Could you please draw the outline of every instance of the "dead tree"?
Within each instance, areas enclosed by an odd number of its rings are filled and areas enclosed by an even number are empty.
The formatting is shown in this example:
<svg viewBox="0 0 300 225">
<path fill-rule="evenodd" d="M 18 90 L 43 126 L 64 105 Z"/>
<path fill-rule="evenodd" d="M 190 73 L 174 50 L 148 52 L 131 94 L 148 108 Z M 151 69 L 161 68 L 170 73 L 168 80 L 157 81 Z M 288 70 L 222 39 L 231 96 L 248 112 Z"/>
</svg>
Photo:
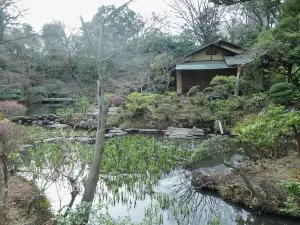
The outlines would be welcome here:
<svg viewBox="0 0 300 225">
<path fill-rule="evenodd" d="M 219 34 L 221 22 L 225 11 L 225 6 L 216 6 L 212 4 L 209 0 L 169 0 L 168 4 L 173 10 L 176 15 L 183 20 L 188 27 L 192 30 L 194 35 L 201 45 L 204 45 L 215 41 L 219 38 Z"/>
<path fill-rule="evenodd" d="M 93 43 L 90 36 L 85 23 L 82 17 L 81 18 L 82 25 L 84 33 L 87 39 L 92 50 L 95 61 L 95 65 L 97 69 L 98 80 L 97 81 L 97 98 L 99 114 L 98 115 L 99 117 L 97 129 L 95 149 L 92 163 L 85 186 L 85 188 L 82 199 L 82 202 L 91 203 L 93 202 L 96 189 L 99 179 L 100 171 L 102 163 L 104 151 L 104 142 L 105 128 L 105 124 L 107 113 L 107 109 L 105 109 L 104 100 L 104 86 L 106 78 L 104 72 L 103 63 L 106 58 L 104 58 L 104 39 L 105 25 L 108 21 L 112 20 L 129 4 L 134 0 L 131 0 L 126 3 L 120 7 L 115 10 L 106 17 L 100 18 L 99 32 L 100 36 L 99 35 L 97 46 Z"/>
</svg>

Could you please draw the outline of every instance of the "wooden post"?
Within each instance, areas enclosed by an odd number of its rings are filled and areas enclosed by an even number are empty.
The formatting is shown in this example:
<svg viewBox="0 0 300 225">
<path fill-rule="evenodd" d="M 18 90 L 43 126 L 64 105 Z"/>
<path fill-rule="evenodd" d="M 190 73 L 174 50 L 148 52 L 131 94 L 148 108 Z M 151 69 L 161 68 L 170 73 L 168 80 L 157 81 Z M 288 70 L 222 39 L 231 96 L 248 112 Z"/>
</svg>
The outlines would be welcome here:
<svg viewBox="0 0 300 225">
<path fill-rule="evenodd" d="M 183 93 L 182 78 L 182 72 L 178 70 L 177 69 L 176 74 L 177 85 L 176 92 L 177 90 L 177 95 L 181 95 Z"/>
<path fill-rule="evenodd" d="M 239 89 L 240 77 L 242 70 L 242 65 L 238 65 L 237 71 L 237 75 L 236 80 L 235 89 L 234 96 L 238 96 L 239 94 Z"/>
</svg>

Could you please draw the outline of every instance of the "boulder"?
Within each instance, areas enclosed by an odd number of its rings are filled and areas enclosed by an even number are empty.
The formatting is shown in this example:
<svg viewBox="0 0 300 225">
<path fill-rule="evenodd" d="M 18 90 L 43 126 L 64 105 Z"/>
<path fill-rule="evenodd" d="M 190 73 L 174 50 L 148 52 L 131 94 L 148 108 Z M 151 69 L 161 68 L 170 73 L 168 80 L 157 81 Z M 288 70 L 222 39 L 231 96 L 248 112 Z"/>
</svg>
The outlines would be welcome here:
<svg viewBox="0 0 300 225">
<path fill-rule="evenodd" d="M 19 146 L 19 151 L 21 154 L 25 154 L 27 151 L 29 149 L 34 147 L 34 145 L 26 144 L 28 145 L 23 145 Z"/>
<path fill-rule="evenodd" d="M 225 177 L 229 175 L 233 172 L 233 169 L 223 164 L 212 167 L 200 168 L 193 171 L 192 170 L 191 177 L 192 185 L 198 187 L 202 188 L 206 188 L 209 187 L 210 189 L 214 189 L 218 182 L 216 181 L 222 178 L 220 177 Z M 228 163 L 234 167 L 238 168 L 242 168 L 244 164 L 245 160 L 245 157 L 240 155 L 234 155 Z"/>
<path fill-rule="evenodd" d="M 182 128 L 169 127 L 166 132 L 165 135 L 165 137 L 173 139 L 193 139 L 202 138 L 205 134 L 204 130 L 202 129 L 192 128 L 194 129 Z"/>
<path fill-rule="evenodd" d="M 52 125 L 48 125 L 48 127 L 56 129 L 61 129 L 68 128 L 71 126 L 64 124 L 56 123 Z"/>
<path fill-rule="evenodd" d="M 139 129 L 139 133 L 142 134 L 161 134 L 161 131 L 156 129 Z"/>
</svg>

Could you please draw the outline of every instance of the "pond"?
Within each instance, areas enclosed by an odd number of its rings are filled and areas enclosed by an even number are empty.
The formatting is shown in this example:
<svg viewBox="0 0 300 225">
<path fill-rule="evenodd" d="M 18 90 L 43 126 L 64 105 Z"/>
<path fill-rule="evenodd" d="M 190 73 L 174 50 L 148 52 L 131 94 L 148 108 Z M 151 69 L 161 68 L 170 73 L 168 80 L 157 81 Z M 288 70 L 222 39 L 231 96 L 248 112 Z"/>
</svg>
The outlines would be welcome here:
<svg viewBox="0 0 300 225">
<path fill-rule="evenodd" d="M 25 114 L 27 116 L 43 115 L 48 114 L 55 114 L 57 113 L 57 109 L 60 109 L 65 108 L 70 106 L 71 105 L 59 104 L 29 104 L 27 105 L 26 106 L 27 110 Z"/>
<path fill-rule="evenodd" d="M 300 220 L 296 220 L 292 218 L 269 215 L 257 215 L 253 212 L 240 206 L 232 205 L 223 201 L 217 194 L 210 192 L 200 192 L 193 189 L 189 178 L 191 172 L 180 165 L 180 159 L 184 160 L 192 148 L 198 145 L 200 141 L 172 141 L 167 143 L 160 138 L 139 136 L 135 137 L 123 137 L 108 141 L 106 154 L 102 171 L 106 174 L 109 172 L 109 175 L 102 175 L 98 187 L 95 197 L 95 204 L 106 204 L 109 214 L 114 218 L 119 218 L 124 219 L 128 217 L 135 223 L 142 222 L 146 211 L 151 210 L 160 220 L 160 224 L 167 225 L 174 225 L 178 224 L 189 225 L 205 225 L 210 224 L 210 220 L 214 218 L 221 220 L 223 225 L 293 225 L 300 224 Z M 68 204 L 71 198 L 70 194 L 71 190 L 68 180 L 64 179 L 57 179 L 46 189 L 45 193 L 50 200 L 54 211 L 58 211 L 63 206 Z M 211 158 L 202 161 L 199 166 L 205 167 L 218 165 L 221 161 Z M 44 179 L 37 179 L 38 186 L 43 186 Z M 89 147 L 85 145 L 85 148 L 81 149 L 81 154 L 85 154 Z M 140 163 L 141 157 L 147 161 L 147 164 Z M 38 154 L 45 151 L 46 146 L 41 146 L 41 150 Z M 56 146 L 51 146 L 51 152 L 56 151 Z M 168 151 L 167 144 L 175 148 Z M 168 162 L 171 157 L 173 161 L 177 161 L 175 164 Z M 143 171 L 139 174 L 134 174 L 135 167 L 137 171 Z M 78 196 L 75 203 L 79 203 L 81 196 Z M 82 177 L 86 177 L 88 170 L 86 169 Z M 79 168 L 81 164 L 75 165 L 75 168 Z M 160 168 L 160 173 L 157 172 L 157 168 Z M 81 191 L 84 187 L 81 183 Z M 157 153 L 163 151 L 162 155 Z M 175 151 L 179 151 L 177 156 Z M 86 157 L 81 155 L 81 159 Z M 142 154 L 138 153 L 142 150 Z M 117 164 L 120 168 L 116 168 Z M 146 173 L 143 169 L 147 169 Z"/>
</svg>

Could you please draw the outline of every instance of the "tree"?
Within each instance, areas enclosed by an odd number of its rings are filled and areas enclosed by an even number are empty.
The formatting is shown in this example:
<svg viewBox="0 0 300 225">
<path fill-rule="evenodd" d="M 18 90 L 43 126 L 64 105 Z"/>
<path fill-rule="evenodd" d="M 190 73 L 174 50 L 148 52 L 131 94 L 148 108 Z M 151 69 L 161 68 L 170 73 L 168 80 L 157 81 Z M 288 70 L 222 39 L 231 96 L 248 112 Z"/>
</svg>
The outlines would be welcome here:
<svg viewBox="0 0 300 225">
<path fill-rule="evenodd" d="M 287 105 L 292 101 L 294 100 L 296 91 L 296 87 L 292 84 L 288 83 L 277 83 L 270 88 L 269 93 L 270 96 L 273 101 L 279 104 Z"/>
<path fill-rule="evenodd" d="M 273 152 L 276 159 L 277 151 L 279 145 L 284 143 L 287 137 L 294 136 L 297 143 L 297 149 L 300 157 L 300 134 L 299 130 L 300 124 L 300 112 L 298 111 L 286 112 L 284 107 L 282 106 L 271 105 L 265 113 L 259 115 L 256 119 L 252 120 L 248 120 L 243 123 L 238 125 L 235 129 L 238 134 L 241 134 L 238 138 L 241 142 L 248 143 L 261 153 L 262 150 L 267 149 L 271 149 Z"/>
<path fill-rule="evenodd" d="M 6 224 L 6 208 L 7 198 L 8 180 L 8 176 L 9 176 L 7 167 L 8 155 L 16 149 L 18 145 L 18 140 L 19 139 L 15 138 L 20 136 L 20 131 L 17 125 L 10 122 L 2 118 L 2 120 L 0 117 L 0 203 L 1 201 L 0 208 L 0 224 Z"/>
<path fill-rule="evenodd" d="M 164 84 L 165 88 L 165 93 L 167 93 L 169 88 L 170 83 L 172 80 L 171 73 L 171 69 L 170 69 L 174 63 L 174 60 L 172 56 L 165 53 L 162 54 L 158 55 L 154 58 L 154 59 L 152 63 L 151 62 L 150 67 L 154 75 L 154 80 L 156 84 Z"/>
<path fill-rule="evenodd" d="M 104 86 L 106 79 L 104 68 L 103 64 L 107 58 L 104 54 L 105 38 L 106 25 L 114 21 L 117 16 L 121 13 L 124 8 L 134 0 L 131 0 L 126 3 L 120 7 L 115 9 L 107 14 L 104 13 L 99 15 L 99 33 L 98 40 L 95 45 L 89 32 L 87 24 L 84 21 L 82 17 L 81 18 L 82 28 L 90 46 L 91 50 L 93 54 L 95 65 L 97 69 L 98 78 L 97 85 L 97 98 L 99 114 L 99 119 L 97 129 L 95 149 L 92 163 L 85 186 L 85 188 L 82 199 L 82 202 L 91 203 L 93 201 L 96 188 L 98 182 L 103 158 L 104 148 L 105 123 L 107 111 L 104 104 Z"/>
<path fill-rule="evenodd" d="M 75 29 L 68 29 L 62 22 L 58 21 L 53 21 L 53 23 L 48 23 L 43 26 L 43 31 L 42 36 L 45 44 L 44 51 L 44 57 L 47 62 L 45 66 L 52 67 L 48 70 L 54 70 L 54 72 L 57 67 L 57 73 L 69 73 L 74 81 L 79 82 L 76 73 L 76 59 L 79 48 L 77 41 L 78 37 L 77 33 Z"/>
<path fill-rule="evenodd" d="M 206 45 L 219 39 L 220 37 L 220 27 L 224 12 L 225 12 L 225 7 L 221 6 L 222 7 L 212 6 L 209 0 L 173 0 L 168 3 L 170 7 L 174 10 L 175 14 L 184 21 L 186 25 L 193 33 L 198 42 L 202 45 Z"/>
<path fill-rule="evenodd" d="M 252 50 L 257 57 L 267 56 L 285 69 L 289 84 L 292 82 L 297 83 L 297 80 L 294 80 L 295 76 L 300 69 L 295 67 L 300 63 L 300 49 L 299 45 L 300 41 L 300 10 L 298 6 L 298 2 L 291 0 L 285 0 L 283 7 L 283 12 L 282 16 L 279 21 L 278 25 L 273 29 L 266 30 L 260 34 L 259 41 L 255 45 Z"/>
<path fill-rule="evenodd" d="M 14 39 L 10 39 L 10 38 L 6 36 L 9 34 L 9 29 L 14 28 L 19 25 L 19 19 L 26 11 L 27 10 L 20 9 L 18 5 L 18 1 L 12 0 L 1 0 L 0 3 L 0 45 L 11 42 L 16 40 L 20 40 L 25 39 L 32 35 L 31 33 L 28 37 L 27 35 Z"/>
<path fill-rule="evenodd" d="M 242 3 L 247 2 L 252 0 L 213 0 L 211 1 L 218 5 L 231 5 L 239 3 Z"/>
</svg>

